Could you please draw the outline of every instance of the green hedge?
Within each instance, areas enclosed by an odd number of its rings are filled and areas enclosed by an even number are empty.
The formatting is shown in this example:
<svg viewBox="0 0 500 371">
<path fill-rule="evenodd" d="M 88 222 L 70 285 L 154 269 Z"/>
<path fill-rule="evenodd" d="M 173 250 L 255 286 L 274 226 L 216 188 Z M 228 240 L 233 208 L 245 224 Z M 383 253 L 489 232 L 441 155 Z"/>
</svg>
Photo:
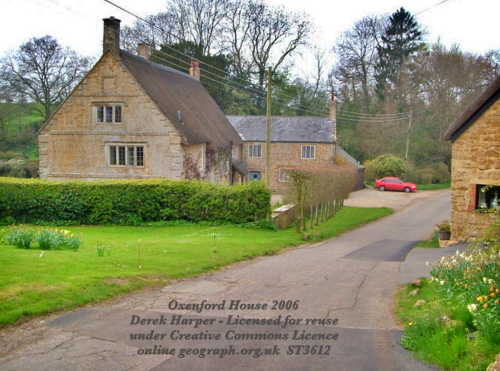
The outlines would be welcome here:
<svg viewBox="0 0 500 371">
<path fill-rule="evenodd" d="M 230 187 L 206 182 L 166 180 L 156 179 L 150 180 L 102 181 L 83 182 L 79 181 L 70 181 L 60 182 L 29 179 L 1 178 L 0 183 L 0 223 L 9 224 L 14 221 L 24 223 L 51 222 L 58 223 L 95 225 L 108 224 L 137 225 L 141 223 L 165 220 L 184 220 L 194 222 L 206 221 L 215 222 L 244 223 L 264 218 L 270 207 L 270 193 L 258 181 Z"/>
</svg>

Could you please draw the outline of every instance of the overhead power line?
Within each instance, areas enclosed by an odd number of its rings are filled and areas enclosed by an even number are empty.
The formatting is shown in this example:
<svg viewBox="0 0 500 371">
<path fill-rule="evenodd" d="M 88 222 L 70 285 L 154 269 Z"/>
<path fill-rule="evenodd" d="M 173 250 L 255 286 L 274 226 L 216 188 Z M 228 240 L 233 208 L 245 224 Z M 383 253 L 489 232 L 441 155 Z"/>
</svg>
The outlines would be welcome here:
<svg viewBox="0 0 500 371">
<path fill-rule="evenodd" d="M 414 14 L 416 16 L 428 11 L 429 10 L 440 5 L 449 1 L 450 0 L 443 0 L 424 9 Z"/>
<path fill-rule="evenodd" d="M 183 56 L 224 74 L 223 76 L 203 68 L 199 68 L 203 73 L 203 80 L 207 79 L 217 84 L 226 86 L 241 92 L 248 94 L 254 94 L 261 98 L 265 98 L 266 92 L 254 87 L 252 83 L 238 76 L 232 76 L 236 80 L 240 80 L 246 84 L 242 84 L 227 78 L 226 75 L 230 75 L 225 71 L 219 68 L 180 51 L 168 45 L 163 46 Z M 408 113 L 390 114 L 369 114 L 343 110 L 336 115 L 346 121 L 374 123 L 381 122 L 396 122 L 408 119 Z M 281 93 L 275 92 L 272 102 L 282 106 L 288 107 L 294 110 L 315 115 L 328 115 L 328 109 L 326 105 L 322 106 L 313 103 L 308 106 L 318 109 L 316 110 L 306 109 L 290 106 L 291 103 L 275 97 L 280 96 L 292 100 L 297 99 Z M 104 1 L 156 29 L 183 42 L 187 41 L 172 33 L 167 31 L 126 9 L 109 0 Z M 188 71 L 190 69 L 155 55 L 156 58 L 182 70 Z M 155 50 L 155 52 L 177 60 L 182 63 L 190 65 L 190 63 L 167 53 L 161 50 Z M 233 85 L 242 86 L 245 90 L 237 88 Z M 214 84 L 210 84 L 205 81 L 204 83 L 215 88 Z M 207 76 L 207 74 L 215 77 L 221 80 Z M 444 0 L 442 3 L 450 0 Z"/>
</svg>

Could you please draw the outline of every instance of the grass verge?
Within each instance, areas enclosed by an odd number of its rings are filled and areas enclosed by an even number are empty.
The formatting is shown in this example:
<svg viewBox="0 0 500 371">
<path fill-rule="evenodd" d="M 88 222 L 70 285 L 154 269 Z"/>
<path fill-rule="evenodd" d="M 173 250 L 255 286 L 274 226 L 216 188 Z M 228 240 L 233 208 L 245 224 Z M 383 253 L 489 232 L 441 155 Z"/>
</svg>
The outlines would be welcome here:
<svg viewBox="0 0 500 371">
<path fill-rule="evenodd" d="M 439 241 L 439 232 L 437 231 L 433 233 L 433 235 L 428 239 L 420 242 L 414 247 L 427 248 L 440 248 Z"/>
<path fill-rule="evenodd" d="M 409 294 L 416 288 L 411 285 L 400 286 L 396 299 L 396 312 L 405 329 L 405 333 L 401 340 L 401 344 L 407 349 L 415 352 L 415 356 L 426 362 L 435 364 L 445 370 L 462 371 L 484 371 L 493 360 L 499 351 L 498 347 L 479 336 L 474 324 L 474 318 L 467 308 L 462 305 L 454 298 L 444 297 L 438 283 L 430 283 L 422 277 L 423 284 L 417 297 Z M 418 300 L 425 300 L 424 304 L 417 307 L 414 306 Z"/>
<path fill-rule="evenodd" d="M 192 225 L 188 226 L 153 227 L 70 227 L 71 233 L 81 237 L 83 244 L 77 251 L 52 250 L 46 251 L 37 250 L 35 245 L 30 249 L 20 249 L 6 245 L 5 241 L 0 241 L 0 260 L 2 264 L 2 273 L 0 277 L 0 326 L 15 322 L 24 317 L 44 314 L 96 302 L 141 288 L 147 285 L 164 284 L 170 280 L 192 276 L 217 269 L 228 264 L 262 255 L 271 255 L 284 248 L 304 243 L 303 235 L 295 232 L 292 228 L 279 231 L 233 227 L 208 227 Z M 309 232 L 312 242 L 328 238 L 393 213 L 391 209 L 383 208 L 377 209 L 345 207 L 335 216 Z"/>
</svg>

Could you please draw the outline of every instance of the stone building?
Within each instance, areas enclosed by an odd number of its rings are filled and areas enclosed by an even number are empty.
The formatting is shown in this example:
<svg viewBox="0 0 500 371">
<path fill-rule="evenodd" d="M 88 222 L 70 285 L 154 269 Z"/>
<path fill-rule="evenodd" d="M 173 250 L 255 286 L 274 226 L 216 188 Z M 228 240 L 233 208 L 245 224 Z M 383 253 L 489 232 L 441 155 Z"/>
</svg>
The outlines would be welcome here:
<svg viewBox="0 0 500 371">
<path fill-rule="evenodd" d="M 119 49 L 120 37 L 120 20 L 112 17 L 104 20 L 104 30 L 103 55 L 41 129 L 38 136 L 40 160 L 40 178 L 56 180 L 79 179 L 83 180 L 143 178 L 169 178 L 173 179 L 194 178 L 227 183 L 234 181 L 232 174 L 240 180 L 245 167 L 232 165 L 231 148 L 242 145 L 242 141 L 223 113 L 200 82 L 198 65 L 194 64 L 191 69 L 191 76 L 178 71 L 149 61 L 148 45 L 139 46 L 139 57 Z"/>
<path fill-rule="evenodd" d="M 479 235 L 480 231 L 493 222 L 488 209 L 497 208 L 500 194 L 500 77 L 498 77 L 446 132 L 445 139 L 452 141 L 452 166 L 451 173 L 452 177 L 451 198 L 452 209 L 451 224 L 451 239 L 459 241 L 470 241 Z"/>
<path fill-rule="evenodd" d="M 354 165 L 358 170 L 358 180 L 354 190 L 364 188 L 364 167 L 360 165 L 348 154 L 338 146 L 336 132 L 335 101 L 330 102 L 330 117 L 294 117 L 272 116 L 271 149 L 271 161 L 270 186 L 273 194 L 283 194 L 286 188 L 287 177 L 286 170 L 301 168 L 322 168 L 334 166 L 338 163 L 344 163 Z M 266 168 L 266 148 L 267 118 L 263 116 L 228 116 L 229 120 L 239 134 L 244 143 L 243 150 L 245 164 L 248 171 L 247 179 L 252 180 L 264 179 Z"/>
</svg>

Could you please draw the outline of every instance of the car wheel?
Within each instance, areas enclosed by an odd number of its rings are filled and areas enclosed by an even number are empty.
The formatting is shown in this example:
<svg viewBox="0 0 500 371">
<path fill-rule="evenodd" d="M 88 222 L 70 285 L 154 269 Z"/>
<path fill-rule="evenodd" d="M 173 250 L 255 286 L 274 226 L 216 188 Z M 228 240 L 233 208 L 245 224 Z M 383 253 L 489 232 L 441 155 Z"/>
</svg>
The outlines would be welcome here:
<svg viewBox="0 0 500 371">
<path fill-rule="evenodd" d="M 407 193 L 410 193 L 411 191 L 412 190 L 408 187 L 405 187 L 404 191 Z"/>
<path fill-rule="evenodd" d="M 381 191 L 385 191 L 385 187 L 384 186 L 380 186 L 379 189 Z"/>
</svg>

